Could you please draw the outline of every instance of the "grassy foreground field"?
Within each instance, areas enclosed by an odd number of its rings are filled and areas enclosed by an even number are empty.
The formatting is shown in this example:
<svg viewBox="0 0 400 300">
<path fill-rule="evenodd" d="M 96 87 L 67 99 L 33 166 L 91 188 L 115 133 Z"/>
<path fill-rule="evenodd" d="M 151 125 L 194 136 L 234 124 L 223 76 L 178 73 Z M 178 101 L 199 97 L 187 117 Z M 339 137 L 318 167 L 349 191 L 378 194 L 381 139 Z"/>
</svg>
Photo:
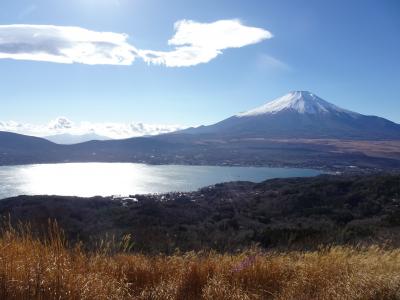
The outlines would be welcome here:
<svg viewBox="0 0 400 300">
<path fill-rule="evenodd" d="M 400 250 L 392 250 L 374 246 L 366 248 L 337 247 L 325 248 L 311 252 L 265 252 L 255 249 L 235 254 L 195 253 L 150 256 L 128 253 L 130 241 L 127 237 L 120 244 L 112 241 L 99 243 L 98 251 L 85 253 L 80 245 L 68 247 L 60 230 L 53 224 L 46 239 L 34 238 L 27 228 L 16 230 L 10 227 L 3 230 L 0 240 L 0 299 L 400 299 Z"/>
</svg>

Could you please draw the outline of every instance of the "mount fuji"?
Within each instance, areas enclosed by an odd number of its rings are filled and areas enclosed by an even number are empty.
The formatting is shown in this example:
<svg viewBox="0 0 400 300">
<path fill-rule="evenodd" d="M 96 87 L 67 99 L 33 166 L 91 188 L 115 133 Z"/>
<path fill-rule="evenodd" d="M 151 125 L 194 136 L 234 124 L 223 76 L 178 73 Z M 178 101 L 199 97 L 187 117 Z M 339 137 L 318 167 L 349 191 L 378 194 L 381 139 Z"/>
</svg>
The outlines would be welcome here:
<svg viewBox="0 0 400 300">
<path fill-rule="evenodd" d="M 367 140 L 375 140 L 400 139 L 400 125 L 380 117 L 364 115 L 341 108 L 322 99 L 313 93 L 306 91 L 294 91 L 254 109 L 243 112 L 210 126 L 202 126 L 181 131 L 180 133 L 208 135 L 232 138 L 324 138 Z"/>
<path fill-rule="evenodd" d="M 150 137 L 140 137 L 121 140 L 90 141 L 71 145 L 61 145 L 42 139 L 5 132 L 0 132 L 0 165 L 39 163 L 72 162 L 135 162 L 155 164 L 235 165 L 278 166 L 321 168 L 332 170 L 347 170 L 348 166 L 375 170 L 390 169 L 400 170 L 400 125 L 380 117 L 364 115 L 341 108 L 322 99 L 312 93 L 304 91 L 295 91 L 259 107 L 233 116 L 212 125 L 198 127 Z"/>
</svg>

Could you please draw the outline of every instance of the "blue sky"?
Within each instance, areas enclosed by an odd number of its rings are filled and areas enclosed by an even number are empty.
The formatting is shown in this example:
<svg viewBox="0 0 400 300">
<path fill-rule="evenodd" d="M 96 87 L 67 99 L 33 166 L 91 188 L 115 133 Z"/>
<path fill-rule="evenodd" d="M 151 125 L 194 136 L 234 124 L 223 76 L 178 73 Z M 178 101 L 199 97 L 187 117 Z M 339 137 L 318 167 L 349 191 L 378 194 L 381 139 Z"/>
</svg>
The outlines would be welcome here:
<svg viewBox="0 0 400 300">
<path fill-rule="evenodd" d="M 45 123 L 59 116 L 64 116 L 76 122 L 137 122 L 163 124 L 180 124 L 186 126 L 213 123 L 234 114 L 260 105 L 293 90 L 308 90 L 337 105 L 366 114 L 379 115 L 400 123 L 400 1 L 390 0 L 280 1 L 226 1 L 204 0 L 200 1 L 122 0 L 32 0 L 3 0 L 0 4 L 0 25 L 21 24 L 76 26 L 93 31 L 123 33 L 128 35 L 127 43 L 141 49 L 170 51 L 173 47 L 166 42 L 174 36 L 174 23 L 184 19 L 202 23 L 209 23 L 224 20 L 239 19 L 244 26 L 264 29 L 274 36 L 246 46 L 228 49 L 209 62 L 187 67 L 174 67 L 147 63 L 138 58 L 130 65 L 109 65 L 65 64 L 49 62 L 0 59 L 0 120 L 33 123 Z"/>
</svg>

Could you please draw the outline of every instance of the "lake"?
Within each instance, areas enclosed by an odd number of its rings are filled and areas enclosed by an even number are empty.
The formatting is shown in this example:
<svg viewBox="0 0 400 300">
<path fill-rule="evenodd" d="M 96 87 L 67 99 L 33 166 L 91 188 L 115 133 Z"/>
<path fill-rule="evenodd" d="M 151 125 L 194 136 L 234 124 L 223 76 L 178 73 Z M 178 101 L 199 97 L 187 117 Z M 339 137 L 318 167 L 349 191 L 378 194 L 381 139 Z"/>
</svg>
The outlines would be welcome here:
<svg viewBox="0 0 400 300">
<path fill-rule="evenodd" d="M 235 181 L 247 181 L 260 182 L 267 179 L 282 177 L 305 177 L 319 175 L 320 171 L 308 169 L 256 167 L 200 166 L 168 165 L 151 165 L 131 163 L 66 163 L 62 164 L 46 164 L 11 166 L 0 166 L 0 199 L 20 195 L 70 195 L 86 197 L 97 195 L 105 196 L 116 195 L 123 195 L 147 193 L 160 193 L 176 191 L 193 191 L 202 187 L 222 182 Z"/>
</svg>

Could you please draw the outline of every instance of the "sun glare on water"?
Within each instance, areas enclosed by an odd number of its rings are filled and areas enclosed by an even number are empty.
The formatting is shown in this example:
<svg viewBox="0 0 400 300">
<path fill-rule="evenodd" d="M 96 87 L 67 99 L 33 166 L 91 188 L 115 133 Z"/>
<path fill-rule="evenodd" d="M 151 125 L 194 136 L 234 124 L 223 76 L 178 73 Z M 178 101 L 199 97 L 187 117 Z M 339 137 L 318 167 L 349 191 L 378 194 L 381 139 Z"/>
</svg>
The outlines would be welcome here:
<svg viewBox="0 0 400 300">
<path fill-rule="evenodd" d="M 21 169 L 20 174 L 26 181 L 25 186 L 22 188 L 32 194 L 40 194 L 75 195 L 84 196 L 103 195 L 128 194 L 134 192 L 140 193 L 145 192 L 146 183 L 150 181 L 157 181 L 157 175 L 144 165 L 136 164 L 121 164 L 119 163 L 107 164 L 106 169 L 104 163 L 73 163 L 69 164 L 34 165 Z"/>
</svg>

